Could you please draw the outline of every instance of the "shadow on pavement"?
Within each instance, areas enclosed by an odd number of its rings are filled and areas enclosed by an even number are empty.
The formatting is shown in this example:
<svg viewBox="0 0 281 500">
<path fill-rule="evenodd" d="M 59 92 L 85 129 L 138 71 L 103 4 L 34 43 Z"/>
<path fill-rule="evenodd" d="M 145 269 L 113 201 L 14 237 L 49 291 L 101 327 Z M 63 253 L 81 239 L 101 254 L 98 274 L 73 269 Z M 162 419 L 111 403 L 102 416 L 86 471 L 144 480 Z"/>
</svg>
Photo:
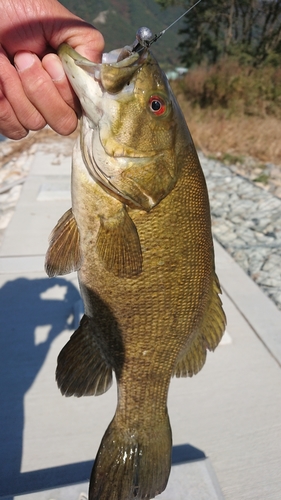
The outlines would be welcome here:
<svg viewBox="0 0 281 500">
<path fill-rule="evenodd" d="M 18 278 L 5 284 L 0 290 L 0 442 L 0 497 L 6 497 L 6 500 L 12 500 L 14 495 L 18 495 L 60 487 L 67 485 L 88 481 L 93 465 L 93 461 L 80 462 L 51 468 L 21 473 L 24 418 L 24 396 L 31 386 L 44 362 L 52 342 L 63 330 L 72 328 L 68 321 L 73 309 L 74 304 L 81 298 L 74 285 L 62 278 L 48 279 L 34 279 Z M 191 445 L 186 444 L 173 447 L 172 460 L 173 465 L 206 458 L 204 453 Z M 47 335 L 38 338 L 38 328 L 47 326 Z"/>
<path fill-rule="evenodd" d="M 73 305 L 81 297 L 73 284 L 63 278 L 49 279 L 33 279 L 19 278 L 5 283 L 0 290 L 0 431 L 0 496 L 11 495 L 38 488 L 37 482 L 33 483 L 37 473 L 20 474 L 24 421 L 24 396 L 33 383 L 45 360 L 52 341 L 66 328 L 73 328 L 67 322 L 73 310 Z M 39 489 L 46 486 L 52 487 L 52 478 L 46 473 L 45 480 L 43 480 Z"/>
<path fill-rule="evenodd" d="M 68 485 L 72 485 L 89 481 L 90 475 L 94 461 L 88 461 L 70 464 L 20 474 L 18 482 L 14 484 L 13 495 L 33 493 L 37 491 L 63 487 Z M 183 444 L 174 446 L 172 452 L 172 464 L 177 465 L 192 461 L 201 460 L 206 458 L 204 452 L 188 444 Z M 13 496 L 5 497 L 5 500 L 12 500 Z"/>
</svg>

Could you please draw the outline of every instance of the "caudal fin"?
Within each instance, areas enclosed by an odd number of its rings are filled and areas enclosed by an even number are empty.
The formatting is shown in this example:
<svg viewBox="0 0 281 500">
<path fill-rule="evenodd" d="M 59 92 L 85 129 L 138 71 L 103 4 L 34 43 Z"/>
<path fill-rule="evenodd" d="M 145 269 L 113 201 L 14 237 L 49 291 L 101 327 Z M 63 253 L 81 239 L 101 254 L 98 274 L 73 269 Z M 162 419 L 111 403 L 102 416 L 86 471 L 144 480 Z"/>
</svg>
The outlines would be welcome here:
<svg viewBox="0 0 281 500">
<path fill-rule="evenodd" d="M 172 438 L 168 414 L 161 421 L 147 430 L 142 429 L 138 430 L 125 428 L 117 424 L 116 416 L 109 426 L 102 440 L 91 475 L 89 490 L 89 500 L 132 500 L 151 499 L 162 492 L 166 487 L 169 476 L 171 464 L 171 454 Z"/>
</svg>

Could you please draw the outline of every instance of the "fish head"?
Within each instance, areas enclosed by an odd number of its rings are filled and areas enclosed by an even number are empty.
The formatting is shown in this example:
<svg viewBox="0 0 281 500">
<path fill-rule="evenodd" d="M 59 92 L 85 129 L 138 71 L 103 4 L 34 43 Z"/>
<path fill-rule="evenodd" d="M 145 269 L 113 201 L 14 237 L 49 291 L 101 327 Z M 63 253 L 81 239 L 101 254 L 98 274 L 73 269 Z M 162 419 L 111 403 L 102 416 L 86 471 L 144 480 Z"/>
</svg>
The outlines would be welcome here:
<svg viewBox="0 0 281 500">
<path fill-rule="evenodd" d="M 80 55 L 64 43 L 58 51 L 69 80 L 80 101 L 83 113 L 80 141 L 81 151 L 85 165 L 92 177 L 110 193 L 130 206 L 148 211 L 161 201 L 173 189 L 180 174 L 184 156 L 186 152 L 186 139 L 182 129 L 191 139 L 180 110 L 165 75 L 148 49 L 144 49 L 140 53 L 134 52 L 128 47 L 104 55 L 101 63 L 93 63 Z"/>
</svg>

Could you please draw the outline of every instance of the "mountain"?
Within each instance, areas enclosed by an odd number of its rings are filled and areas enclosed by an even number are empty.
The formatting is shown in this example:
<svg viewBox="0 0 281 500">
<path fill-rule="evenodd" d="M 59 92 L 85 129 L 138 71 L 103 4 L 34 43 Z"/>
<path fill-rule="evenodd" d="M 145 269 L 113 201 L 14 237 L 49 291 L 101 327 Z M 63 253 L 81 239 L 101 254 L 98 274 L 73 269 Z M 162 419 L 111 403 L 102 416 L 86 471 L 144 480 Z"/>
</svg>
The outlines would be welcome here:
<svg viewBox="0 0 281 500">
<path fill-rule="evenodd" d="M 78 0 L 60 0 L 61 3 L 74 13 L 92 24 L 101 31 L 105 39 L 105 51 L 107 51 L 133 43 L 137 29 L 143 26 L 149 27 L 153 34 L 158 33 L 167 27 L 178 17 L 183 13 L 183 9 L 178 7 L 171 7 L 164 10 L 153 0 Z M 180 39 L 178 31 L 181 26 L 180 22 L 165 33 L 152 47 L 152 51 L 165 70 L 175 67 L 179 64 L 179 53 L 177 49 Z"/>
</svg>

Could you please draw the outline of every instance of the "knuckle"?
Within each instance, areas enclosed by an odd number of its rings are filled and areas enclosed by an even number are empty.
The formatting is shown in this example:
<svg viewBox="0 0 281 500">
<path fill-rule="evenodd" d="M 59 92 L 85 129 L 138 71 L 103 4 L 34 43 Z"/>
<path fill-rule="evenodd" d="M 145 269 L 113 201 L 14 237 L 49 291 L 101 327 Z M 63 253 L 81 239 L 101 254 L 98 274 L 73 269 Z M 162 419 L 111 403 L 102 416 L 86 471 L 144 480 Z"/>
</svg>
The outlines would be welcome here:
<svg viewBox="0 0 281 500">
<path fill-rule="evenodd" d="M 52 123 L 50 123 L 51 127 L 58 133 L 62 135 L 68 135 L 75 131 L 75 130 L 77 126 L 77 117 L 75 113 L 71 110 L 61 115 Z"/>
<path fill-rule="evenodd" d="M 28 135 L 28 131 L 25 129 L 20 127 L 14 128 L 7 127 L 3 126 L 2 127 L 0 123 L 0 134 L 1 134 L 6 137 L 13 140 L 18 140 L 22 139 Z"/>
<path fill-rule="evenodd" d="M 28 132 L 24 126 L 20 123 L 11 107 L 2 94 L 0 96 L 0 133 L 8 138 L 16 140 L 24 138 Z"/>
<path fill-rule="evenodd" d="M 23 82 L 26 92 L 29 96 L 31 100 L 34 100 L 38 96 L 42 98 L 42 95 L 48 95 L 50 91 L 49 86 L 50 88 L 50 83 L 44 76 L 40 75 L 36 78 L 33 78 L 28 80 L 28 82 Z"/>
<path fill-rule="evenodd" d="M 40 130 L 45 127 L 46 123 L 45 119 L 37 112 L 35 112 L 28 118 L 27 122 L 28 128 L 31 130 L 36 131 Z"/>
<path fill-rule="evenodd" d="M 28 135 L 29 131 L 23 128 L 19 129 L 21 130 L 15 130 L 11 131 L 11 133 L 6 135 L 11 139 L 16 140 L 20 140 L 24 138 Z"/>
<path fill-rule="evenodd" d="M 41 130 L 46 124 L 46 122 L 42 115 L 40 114 L 36 108 L 32 107 L 28 107 L 28 109 L 24 109 L 24 112 L 21 110 L 20 114 L 18 114 L 18 119 L 22 126 L 27 129 L 30 130 L 35 130 L 33 131 Z"/>
</svg>

